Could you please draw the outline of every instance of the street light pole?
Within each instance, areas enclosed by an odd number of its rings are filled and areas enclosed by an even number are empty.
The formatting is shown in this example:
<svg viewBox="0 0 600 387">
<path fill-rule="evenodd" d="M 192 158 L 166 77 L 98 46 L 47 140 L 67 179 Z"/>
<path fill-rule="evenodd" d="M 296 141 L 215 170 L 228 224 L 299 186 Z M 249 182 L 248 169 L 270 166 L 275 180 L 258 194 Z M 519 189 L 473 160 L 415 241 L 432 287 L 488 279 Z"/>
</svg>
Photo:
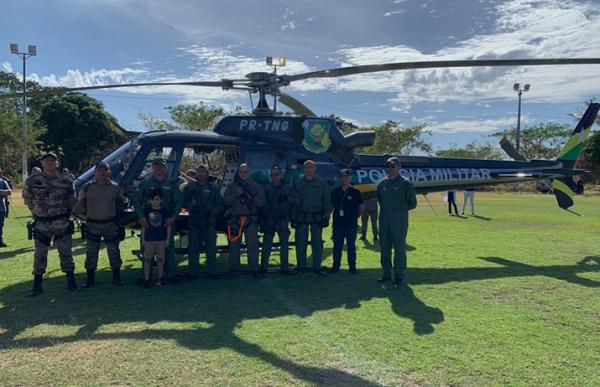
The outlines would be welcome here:
<svg viewBox="0 0 600 387">
<path fill-rule="evenodd" d="M 25 94 L 26 92 L 26 61 L 29 57 L 37 55 L 37 49 L 35 45 L 28 45 L 28 52 L 19 52 L 18 45 L 11 42 L 10 47 L 11 53 L 19 56 L 22 60 L 22 67 L 23 71 L 22 73 L 23 83 L 22 81 L 23 99 L 22 116 L 23 126 L 22 130 L 23 134 L 22 172 L 22 179 L 23 183 L 27 179 L 28 175 L 28 141 L 27 118 L 27 99 Z"/>
<path fill-rule="evenodd" d="M 530 84 L 525 84 L 523 89 L 520 88 L 520 84 L 516 82 L 513 86 L 513 90 L 517 92 L 518 92 L 518 114 L 517 121 L 516 144 L 516 151 L 519 152 L 520 150 L 521 136 L 520 129 L 521 105 L 522 97 L 522 93 L 525 92 L 529 91 L 530 87 Z"/>
</svg>

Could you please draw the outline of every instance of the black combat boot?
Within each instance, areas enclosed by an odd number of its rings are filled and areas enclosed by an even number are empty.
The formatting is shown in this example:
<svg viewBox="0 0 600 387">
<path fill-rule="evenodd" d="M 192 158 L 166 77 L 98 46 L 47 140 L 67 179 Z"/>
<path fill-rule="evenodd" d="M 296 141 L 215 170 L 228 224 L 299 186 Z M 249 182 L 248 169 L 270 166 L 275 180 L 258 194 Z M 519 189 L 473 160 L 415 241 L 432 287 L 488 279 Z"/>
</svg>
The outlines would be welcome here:
<svg viewBox="0 0 600 387">
<path fill-rule="evenodd" d="M 34 276 L 34 284 L 32 290 L 28 293 L 27 294 L 28 297 L 34 297 L 42 293 L 43 293 L 42 284 L 42 279 L 43 275 L 39 274 L 35 275 Z"/>
<path fill-rule="evenodd" d="M 67 290 L 71 292 L 74 291 L 78 290 L 78 288 L 75 279 L 74 272 L 72 271 L 68 271 L 70 272 L 66 272 L 67 282 Z"/>
<path fill-rule="evenodd" d="M 95 286 L 96 285 L 95 278 L 95 270 L 91 269 L 86 270 L 87 276 L 85 283 L 84 282 L 83 288 L 90 288 Z"/>
<path fill-rule="evenodd" d="M 120 267 L 118 267 L 112 269 L 112 276 L 113 280 L 112 281 L 115 286 L 120 286 L 124 285 L 124 283 L 121 279 L 120 272 Z"/>
</svg>

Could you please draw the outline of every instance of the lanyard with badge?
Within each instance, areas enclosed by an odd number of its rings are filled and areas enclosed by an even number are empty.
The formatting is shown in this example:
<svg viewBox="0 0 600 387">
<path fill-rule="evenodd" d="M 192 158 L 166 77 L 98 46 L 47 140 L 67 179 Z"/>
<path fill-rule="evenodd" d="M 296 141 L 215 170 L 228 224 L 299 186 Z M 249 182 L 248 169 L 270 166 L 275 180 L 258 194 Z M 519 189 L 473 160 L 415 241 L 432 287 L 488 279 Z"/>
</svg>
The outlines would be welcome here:
<svg viewBox="0 0 600 387">
<path fill-rule="evenodd" d="M 344 217 L 344 208 L 343 210 L 344 201 L 349 193 L 350 193 L 350 188 L 352 187 L 348 187 L 345 192 L 342 188 L 343 193 L 340 204 L 339 215 L 340 217 Z"/>
</svg>

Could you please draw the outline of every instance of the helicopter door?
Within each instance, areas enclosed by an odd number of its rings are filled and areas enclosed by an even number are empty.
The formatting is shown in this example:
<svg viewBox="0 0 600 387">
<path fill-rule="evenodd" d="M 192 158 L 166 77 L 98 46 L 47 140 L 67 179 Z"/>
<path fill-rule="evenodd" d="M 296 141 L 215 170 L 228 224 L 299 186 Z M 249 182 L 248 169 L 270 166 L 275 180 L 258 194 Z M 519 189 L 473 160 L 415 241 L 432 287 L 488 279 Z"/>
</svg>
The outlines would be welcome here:
<svg viewBox="0 0 600 387">
<path fill-rule="evenodd" d="M 195 171 L 198 165 L 205 165 L 209 172 L 210 179 L 214 180 L 223 191 L 229 183 L 233 180 L 240 156 L 239 147 L 230 145 L 200 144 L 187 144 L 183 151 L 182 158 L 179 170 L 187 176 L 189 172 Z"/>
<path fill-rule="evenodd" d="M 268 184 L 270 181 L 269 177 L 271 168 L 276 165 L 280 167 L 282 171 L 286 171 L 287 165 L 286 155 L 280 152 L 275 152 L 271 149 L 254 149 L 246 152 L 245 155 L 244 162 L 249 165 L 252 173 L 252 179 L 259 184 Z"/>
</svg>

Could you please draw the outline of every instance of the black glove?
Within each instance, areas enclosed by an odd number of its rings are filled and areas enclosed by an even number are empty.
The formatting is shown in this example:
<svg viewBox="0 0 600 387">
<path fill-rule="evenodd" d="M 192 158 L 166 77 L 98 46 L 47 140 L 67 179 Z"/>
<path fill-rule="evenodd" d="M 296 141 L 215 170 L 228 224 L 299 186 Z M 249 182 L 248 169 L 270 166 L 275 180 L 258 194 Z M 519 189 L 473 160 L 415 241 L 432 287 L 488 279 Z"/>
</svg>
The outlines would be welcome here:
<svg viewBox="0 0 600 387">
<path fill-rule="evenodd" d="M 319 226 L 321 226 L 323 228 L 327 228 L 329 225 L 329 218 L 328 216 L 324 216 L 320 222 L 319 221 Z"/>
</svg>

